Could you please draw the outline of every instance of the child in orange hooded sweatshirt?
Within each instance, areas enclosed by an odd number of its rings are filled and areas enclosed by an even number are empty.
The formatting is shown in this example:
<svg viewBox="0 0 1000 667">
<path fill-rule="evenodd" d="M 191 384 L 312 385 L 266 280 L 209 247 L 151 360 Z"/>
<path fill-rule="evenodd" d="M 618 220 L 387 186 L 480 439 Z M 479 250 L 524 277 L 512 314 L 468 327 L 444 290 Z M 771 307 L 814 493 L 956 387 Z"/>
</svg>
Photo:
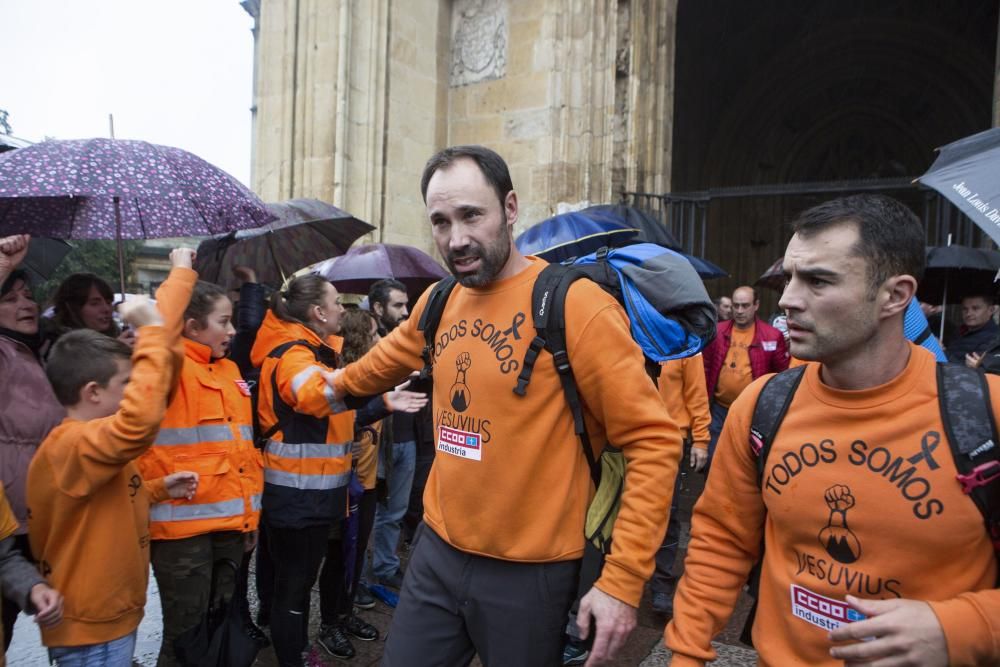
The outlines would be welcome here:
<svg viewBox="0 0 1000 667">
<path fill-rule="evenodd" d="M 134 351 L 119 341 L 85 329 L 64 335 L 53 348 L 46 371 L 60 402 L 67 407 L 67 418 L 48 435 L 30 465 L 28 476 L 29 538 L 42 572 L 65 596 L 64 618 L 58 626 L 42 629 L 42 640 L 60 666 L 99 664 L 109 667 L 130 667 L 137 629 L 144 611 L 149 565 L 149 504 L 170 498 L 192 497 L 197 486 L 197 472 L 177 472 L 155 480 L 143 480 L 134 461 L 153 444 L 165 412 L 168 397 L 175 385 L 183 354 L 179 344 L 183 306 L 189 299 L 197 275 L 191 268 L 194 251 L 179 248 L 171 253 L 173 270 L 157 295 L 166 312 L 177 312 L 176 316 L 163 318 L 146 298 L 122 304 L 121 316 L 139 332 Z M 179 302 L 182 306 L 174 311 L 168 305 Z"/>
</svg>

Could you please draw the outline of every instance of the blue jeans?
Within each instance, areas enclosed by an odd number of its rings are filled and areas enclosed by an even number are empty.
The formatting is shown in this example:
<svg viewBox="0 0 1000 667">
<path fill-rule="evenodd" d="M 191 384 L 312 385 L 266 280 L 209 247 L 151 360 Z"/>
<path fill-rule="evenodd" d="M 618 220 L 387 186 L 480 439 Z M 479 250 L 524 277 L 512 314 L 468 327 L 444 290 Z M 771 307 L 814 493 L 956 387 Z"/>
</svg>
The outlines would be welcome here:
<svg viewBox="0 0 1000 667">
<path fill-rule="evenodd" d="M 710 433 L 710 440 L 708 450 L 708 460 L 702 474 L 707 475 L 713 460 L 717 442 L 729 411 L 729 408 L 721 405 L 713 399 L 710 402 L 710 407 L 711 421 L 709 429 Z"/>
<path fill-rule="evenodd" d="M 118 639 L 99 644 L 81 646 L 49 648 L 50 660 L 54 661 L 57 667 L 88 667 L 92 665 L 100 665 L 104 667 L 131 667 L 136 643 L 136 631 Z"/>
<path fill-rule="evenodd" d="M 400 561 L 396 553 L 400 536 L 402 521 L 408 507 L 416 460 L 416 443 L 412 441 L 392 443 L 392 466 L 388 473 L 388 497 L 385 503 L 379 502 L 377 506 L 373 534 L 373 550 L 372 571 L 376 579 L 389 577 L 400 569 Z"/>
</svg>

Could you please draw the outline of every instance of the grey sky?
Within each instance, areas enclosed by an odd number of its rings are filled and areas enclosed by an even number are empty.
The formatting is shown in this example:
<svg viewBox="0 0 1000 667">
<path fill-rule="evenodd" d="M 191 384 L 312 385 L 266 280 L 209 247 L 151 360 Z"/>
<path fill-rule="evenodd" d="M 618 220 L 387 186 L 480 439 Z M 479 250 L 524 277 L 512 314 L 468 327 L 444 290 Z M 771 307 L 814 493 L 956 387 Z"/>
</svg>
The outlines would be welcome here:
<svg viewBox="0 0 1000 667">
<path fill-rule="evenodd" d="M 0 47 L 0 109 L 8 110 L 14 136 L 32 141 L 108 136 L 108 113 L 114 113 L 116 138 L 137 139 L 184 148 L 219 166 L 249 186 L 253 55 L 252 18 L 233 0 L 0 0 L 0 21 L 4 26 Z"/>
</svg>

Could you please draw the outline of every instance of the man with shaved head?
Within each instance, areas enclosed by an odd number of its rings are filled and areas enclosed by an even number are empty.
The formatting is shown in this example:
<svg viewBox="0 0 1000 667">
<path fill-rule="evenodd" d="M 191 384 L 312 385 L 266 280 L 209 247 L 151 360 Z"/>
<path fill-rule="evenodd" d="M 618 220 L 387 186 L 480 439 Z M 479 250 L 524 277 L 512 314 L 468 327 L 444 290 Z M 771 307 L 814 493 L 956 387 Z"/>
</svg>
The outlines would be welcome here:
<svg viewBox="0 0 1000 667">
<path fill-rule="evenodd" d="M 757 317 L 759 298 L 755 287 L 741 286 L 734 291 L 732 297 L 732 320 L 719 322 L 716 338 L 704 351 L 706 382 L 712 416 L 708 460 L 710 467 L 717 441 L 730 406 L 740 394 L 753 380 L 766 374 L 782 371 L 788 367 L 789 355 L 783 334 Z"/>
</svg>

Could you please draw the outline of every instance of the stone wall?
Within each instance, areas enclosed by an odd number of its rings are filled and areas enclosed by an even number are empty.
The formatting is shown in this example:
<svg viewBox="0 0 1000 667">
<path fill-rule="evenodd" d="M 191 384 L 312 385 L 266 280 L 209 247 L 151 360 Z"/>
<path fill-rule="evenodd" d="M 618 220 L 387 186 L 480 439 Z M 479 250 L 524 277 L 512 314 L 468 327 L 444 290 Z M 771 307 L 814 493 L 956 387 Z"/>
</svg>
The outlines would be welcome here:
<svg viewBox="0 0 1000 667">
<path fill-rule="evenodd" d="M 377 226 L 373 239 L 432 248 L 419 190 L 419 177 L 426 159 L 438 149 L 460 143 L 480 143 L 495 149 L 508 160 L 523 209 L 518 231 L 555 213 L 559 202 L 616 202 L 622 190 L 662 191 L 669 186 L 673 76 L 673 33 L 678 0 L 261 0 L 258 18 L 253 183 L 258 193 L 267 201 L 306 196 L 328 200 Z"/>
</svg>

